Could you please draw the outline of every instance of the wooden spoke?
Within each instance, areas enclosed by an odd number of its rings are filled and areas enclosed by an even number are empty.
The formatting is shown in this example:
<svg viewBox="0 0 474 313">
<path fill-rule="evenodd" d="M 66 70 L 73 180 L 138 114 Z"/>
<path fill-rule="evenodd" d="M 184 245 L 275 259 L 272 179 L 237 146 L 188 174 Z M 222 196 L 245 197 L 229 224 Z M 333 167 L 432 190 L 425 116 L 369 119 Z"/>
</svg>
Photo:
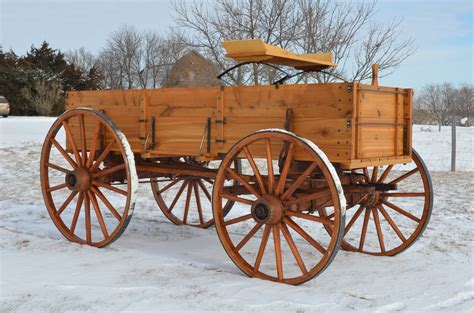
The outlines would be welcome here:
<svg viewBox="0 0 474 313">
<path fill-rule="evenodd" d="M 198 180 L 198 183 L 201 188 L 205 194 L 209 201 L 211 201 L 211 196 L 209 192 L 204 184 L 201 180 Z"/>
<path fill-rule="evenodd" d="M 120 194 L 127 197 L 128 193 L 127 191 L 113 186 L 109 184 L 97 181 L 93 181 L 93 185 L 94 185 L 105 188 L 116 193 Z"/>
<path fill-rule="evenodd" d="M 415 168 L 399 177 L 396 179 L 390 182 L 389 184 L 394 184 L 398 183 L 403 180 L 414 174 L 419 171 L 418 167 Z"/>
<path fill-rule="evenodd" d="M 281 197 L 282 200 L 287 200 L 294 192 L 314 170 L 318 165 L 316 162 L 313 162 L 288 188 L 283 194 Z"/>
<path fill-rule="evenodd" d="M 287 227 L 285 223 L 280 223 L 279 225 L 282 232 L 298 265 L 303 274 L 307 274 L 307 269 L 303 260 L 299 252 Z"/>
<path fill-rule="evenodd" d="M 87 193 L 85 193 L 85 223 L 86 237 L 86 241 L 89 245 L 90 244 L 92 239 L 91 221 L 90 208 L 90 199 Z"/>
<path fill-rule="evenodd" d="M 76 206 L 74 214 L 69 231 L 70 234 L 73 235 L 75 230 L 80 212 L 84 199 L 84 193 L 80 191 Z"/>
<path fill-rule="evenodd" d="M 274 179 L 273 162 L 271 148 L 271 142 L 269 138 L 265 138 L 266 150 L 267 161 L 268 181 L 268 191 L 269 193 L 273 193 L 273 189 L 275 178 Z"/>
<path fill-rule="evenodd" d="M 404 242 L 407 240 L 403 234 L 395 223 L 390 216 L 383 207 L 384 206 L 379 205 L 378 208 L 380 212 L 381 212 L 385 219 L 389 224 L 395 232 L 402 242 Z"/>
<path fill-rule="evenodd" d="M 160 194 L 172 187 L 180 181 L 181 180 L 175 180 L 173 181 L 169 184 L 163 188 L 159 190 L 156 191 L 157 194 Z"/>
<path fill-rule="evenodd" d="M 384 181 L 391 171 L 393 167 L 393 165 L 389 165 L 385 170 L 378 180 L 377 183 L 383 183 Z"/>
<path fill-rule="evenodd" d="M 78 191 L 73 191 L 61 206 L 58 210 L 57 213 L 59 215 L 63 212 L 70 203 L 78 193 Z"/>
<path fill-rule="evenodd" d="M 126 168 L 126 164 L 124 163 L 123 163 L 116 166 L 102 170 L 93 174 L 93 178 L 101 177 L 104 176 L 109 175 L 118 171 L 122 170 Z"/>
<path fill-rule="evenodd" d="M 62 189 L 67 187 L 66 183 L 62 183 L 64 184 L 60 184 L 53 187 L 48 188 L 47 191 L 50 192 Z"/>
<path fill-rule="evenodd" d="M 84 167 L 87 163 L 87 156 L 86 137 L 85 130 L 84 115 L 79 115 L 79 126 L 81 138 L 82 165 L 83 163 Z"/>
<path fill-rule="evenodd" d="M 370 182 L 371 180 L 371 183 L 375 183 L 377 180 L 378 171 L 379 167 L 377 166 L 376 165 L 373 169 L 371 178 Z"/>
<path fill-rule="evenodd" d="M 255 234 L 263 225 L 264 224 L 258 223 L 252 228 L 252 229 L 239 243 L 235 248 L 235 251 L 239 251 Z"/>
<path fill-rule="evenodd" d="M 398 193 L 385 193 L 381 194 L 381 196 L 388 197 L 424 197 L 425 195 L 425 193 L 419 192 L 400 192 Z"/>
<path fill-rule="evenodd" d="M 196 203 L 198 214 L 200 224 L 204 224 L 204 220 L 202 208 L 200 198 L 199 190 L 197 182 L 193 182 L 193 186 L 195 195 Z"/>
<path fill-rule="evenodd" d="M 75 141 L 68 123 L 68 121 L 64 120 L 62 123 L 63 127 L 64 127 L 67 139 L 69 140 L 73 151 L 73 153 L 76 159 L 77 164 L 82 164 L 81 162 L 81 158 Z"/>
<path fill-rule="evenodd" d="M 50 163 L 46 163 L 47 168 L 48 167 L 56 170 L 67 174 L 71 172 L 71 171 L 64 168 L 60 166 Z"/>
<path fill-rule="evenodd" d="M 318 198 L 323 197 L 331 196 L 331 192 L 330 192 L 329 188 L 327 188 L 320 191 L 314 192 L 314 193 L 299 197 L 298 198 L 287 201 L 285 203 L 286 206 L 291 206 L 297 204 L 308 202 Z"/>
<path fill-rule="evenodd" d="M 251 153 L 247 147 L 244 147 L 243 149 L 255 175 L 256 179 L 262 193 L 263 194 L 267 194 L 264 182 L 260 172 L 251 154 Z"/>
<path fill-rule="evenodd" d="M 327 251 L 324 247 L 315 240 L 305 231 L 297 224 L 294 221 L 287 217 L 285 217 L 284 220 L 285 224 L 289 226 L 290 227 L 309 243 L 319 251 L 320 253 L 324 255 Z"/>
<path fill-rule="evenodd" d="M 277 225 L 275 225 L 271 228 L 273 228 L 273 234 L 275 253 L 275 259 L 277 268 L 277 272 L 278 280 L 282 280 L 283 278 L 283 265 L 282 260 L 281 245 L 279 229 Z"/>
<path fill-rule="evenodd" d="M 251 214 L 248 214 L 235 218 L 225 221 L 224 220 L 224 225 L 228 226 L 229 225 L 235 224 L 249 219 L 253 217 L 252 216 Z"/>
<path fill-rule="evenodd" d="M 370 177 L 370 176 L 367 168 L 363 168 L 363 172 L 364 174 L 367 178 L 368 180 Z"/>
<path fill-rule="evenodd" d="M 185 207 L 183 217 L 183 223 L 186 224 L 187 222 L 191 197 L 192 196 L 193 182 L 189 182 L 188 185 L 187 193 L 185 203 Z"/>
<path fill-rule="evenodd" d="M 226 170 L 234 180 L 235 180 L 242 184 L 246 189 L 257 197 L 257 198 L 260 197 L 260 194 L 246 181 L 234 170 L 228 167 Z"/>
<path fill-rule="evenodd" d="M 365 241 L 367 229 L 368 224 L 371 210 L 370 209 L 366 209 L 364 219 L 364 221 L 360 238 L 359 247 L 359 251 L 362 251 Z"/>
<path fill-rule="evenodd" d="M 99 198 L 106 206 L 115 218 L 120 222 L 122 218 L 122 217 L 107 199 L 104 195 L 99 189 L 92 186 L 91 188 L 92 192 L 96 194 Z"/>
<path fill-rule="evenodd" d="M 270 225 L 266 224 L 264 230 L 259 248 L 255 262 L 253 272 L 254 270 L 254 273 L 258 272 L 264 253 L 269 237 L 271 229 L 272 229 Z"/>
<path fill-rule="evenodd" d="M 254 204 L 254 201 L 247 199 L 235 196 L 231 194 L 223 193 L 220 196 L 226 199 L 237 202 L 245 204 L 250 205 L 250 206 Z"/>
<path fill-rule="evenodd" d="M 110 152 L 115 143 L 115 140 L 112 140 L 106 147 L 102 152 L 95 162 L 93 164 L 90 170 L 92 172 L 96 170 L 104 160 Z"/>
<path fill-rule="evenodd" d="M 95 193 L 93 193 L 89 191 L 88 194 L 89 197 L 91 201 L 97 218 L 99 222 L 100 227 L 104 237 L 104 239 L 109 237 L 109 236 L 104 220 L 102 215 L 96 198 L 94 194 Z"/>
<path fill-rule="evenodd" d="M 332 227 L 334 224 L 335 223 L 331 220 L 326 218 L 314 216 L 309 214 L 306 214 L 294 211 L 288 210 L 286 210 L 285 213 L 287 216 L 291 216 L 304 219 L 309 220 L 320 223 L 325 224 Z"/>
<path fill-rule="evenodd" d="M 57 141 L 53 138 L 51 138 L 50 141 L 68 162 L 73 168 L 74 169 L 78 168 L 77 167 L 77 165 L 68 154 Z"/>
<path fill-rule="evenodd" d="M 359 208 L 351 219 L 350 221 L 345 228 L 344 235 L 345 236 L 349 231 L 357 220 L 365 208 L 361 206 Z"/>
<path fill-rule="evenodd" d="M 188 184 L 188 182 L 186 179 L 181 186 L 179 190 L 169 208 L 168 211 L 171 212 L 175 206 L 181 195 Z"/>
<path fill-rule="evenodd" d="M 402 209 L 396 205 L 386 200 L 382 200 L 382 203 L 390 208 L 403 215 L 409 218 L 418 223 L 420 222 L 420 219 L 408 212 Z"/>
<path fill-rule="evenodd" d="M 372 213 L 374 217 L 374 221 L 376 228 L 380 248 L 382 252 L 385 252 L 385 248 L 382 230 L 381 227 L 379 218 L 376 207 L 373 207 L 372 209 Z"/>
<path fill-rule="evenodd" d="M 89 152 L 89 157 L 86 163 L 86 167 L 89 168 L 90 168 L 94 160 L 96 151 L 97 151 L 99 136 L 100 138 L 101 127 L 101 123 L 99 122 L 97 122 L 97 124 L 93 134 L 93 136 L 90 153 Z"/>
<path fill-rule="evenodd" d="M 283 190 L 285 186 L 287 176 L 293 157 L 293 155 L 295 147 L 293 143 L 290 143 L 284 164 L 278 182 L 277 187 L 275 191 L 275 195 L 280 195 Z"/>
</svg>

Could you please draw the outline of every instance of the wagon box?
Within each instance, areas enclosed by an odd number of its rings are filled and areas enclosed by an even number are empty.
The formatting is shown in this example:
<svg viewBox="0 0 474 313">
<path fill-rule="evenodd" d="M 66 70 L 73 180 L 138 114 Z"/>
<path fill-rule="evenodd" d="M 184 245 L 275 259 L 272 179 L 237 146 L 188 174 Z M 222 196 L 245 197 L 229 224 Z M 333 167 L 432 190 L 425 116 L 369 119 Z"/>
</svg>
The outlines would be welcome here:
<svg viewBox="0 0 474 313">
<path fill-rule="evenodd" d="M 327 84 L 286 85 L 240 87 L 178 88 L 166 88 L 150 90 L 77 91 L 68 93 L 67 108 L 88 107 L 103 112 L 112 119 L 127 137 L 135 153 L 140 153 L 144 158 L 161 156 L 186 155 L 204 159 L 214 159 L 227 152 L 230 147 L 243 137 L 260 129 L 271 128 L 284 128 L 288 110 L 292 112 L 290 119 L 295 133 L 316 143 L 328 156 L 330 160 L 346 169 L 359 168 L 369 165 L 382 164 L 409 163 L 411 159 L 411 129 L 412 89 L 382 87 L 353 83 L 333 83 Z M 73 123 L 71 127 L 78 136 L 78 125 Z M 263 148 L 255 152 L 258 157 L 264 156 Z"/>
<path fill-rule="evenodd" d="M 102 248 L 119 238 L 129 224 L 135 205 L 138 183 L 149 184 L 157 205 L 173 224 L 206 228 L 214 225 L 223 248 L 234 263 L 248 276 L 290 284 L 301 284 L 322 273 L 331 263 L 339 249 L 379 256 L 393 256 L 406 250 L 420 237 L 429 221 L 433 204 L 433 192 L 429 173 L 421 158 L 412 147 L 412 89 L 379 86 L 377 65 L 373 65 L 373 76 L 371 85 L 354 82 L 312 84 L 285 84 L 285 80 L 299 74 L 322 71 L 335 66 L 329 53 L 295 54 L 256 40 L 223 42 L 229 57 L 239 62 L 218 77 L 249 63 L 271 66 L 282 65 L 302 70 L 293 75 L 288 74 L 272 84 L 263 86 L 237 86 L 132 90 L 74 91 L 67 94 L 67 110 L 54 123 L 45 138 L 40 163 L 41 186 L 47 210 L 59 231 L 70 241 Z"/>
</svg>

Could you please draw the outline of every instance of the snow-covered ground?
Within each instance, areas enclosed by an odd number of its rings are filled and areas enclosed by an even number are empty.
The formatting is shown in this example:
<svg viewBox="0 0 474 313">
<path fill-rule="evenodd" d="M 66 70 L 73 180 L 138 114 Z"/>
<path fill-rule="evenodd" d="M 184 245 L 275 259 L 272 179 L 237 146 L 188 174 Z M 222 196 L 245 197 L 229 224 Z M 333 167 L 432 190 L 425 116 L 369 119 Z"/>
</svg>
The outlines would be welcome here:
<svg viewBox="0 0 474 313">
<path fill-rule="evenodd" d="M 474 128 L 458 128 L 458 168 L 465 170 L 454 173 L 447 172 L 450 166 L 449 127 L 438 133 L 436 127 L 414 126 L 414 144 L 431 169 L 435 195 L 435 204 L 431 221 L 423 237 L 404 253 L 394 257 L 375 257 L 340 251 L 335 260 L 322 275 L 300 286 L 290 286 L 248 278 L 237 269 L 225 253 L 212 227 L 206 230 L 175 226 L 164 217 L 157 207 L 148 185 L 140 185 L 139 196 L 133 218 L 124 235 L 110 246 L 103 249 L 97 249 L 70 243 L 61 236 L 51 221 L 44 206 L 40 189 L 38 165 L 42 141 L 53 118 L 22 118 L 10 117 L 0 121 L 0 312 L 63 311 L 156 311 L 177 310 L 316 312 L 366 311 L 375 312 L 410 311 L 415 312 L 426 311 L 474 312 L 473 215 L 474 200 L 473 143 Z"/>
</svg>

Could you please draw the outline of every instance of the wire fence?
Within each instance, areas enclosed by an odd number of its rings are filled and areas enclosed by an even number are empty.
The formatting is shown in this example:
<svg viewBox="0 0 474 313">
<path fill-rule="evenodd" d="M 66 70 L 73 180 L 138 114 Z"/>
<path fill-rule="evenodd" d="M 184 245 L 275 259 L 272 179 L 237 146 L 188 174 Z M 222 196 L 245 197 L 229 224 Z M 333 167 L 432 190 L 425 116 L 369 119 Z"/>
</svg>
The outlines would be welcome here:
<svg viewBox="0 0 474 313">
<path fill-rule="evenodd" d="M 452 145 L 451 126 L 443 126 L 439 132 L 438 126 L 426 125 L 413 125 L 413 146 L 421 155 L 430 170 L 437 171 L 447 171 L 451 170 L 451 151 Z M 456 171 L 474 171 L 474 127 L 456 127 Z"/>
</svg>

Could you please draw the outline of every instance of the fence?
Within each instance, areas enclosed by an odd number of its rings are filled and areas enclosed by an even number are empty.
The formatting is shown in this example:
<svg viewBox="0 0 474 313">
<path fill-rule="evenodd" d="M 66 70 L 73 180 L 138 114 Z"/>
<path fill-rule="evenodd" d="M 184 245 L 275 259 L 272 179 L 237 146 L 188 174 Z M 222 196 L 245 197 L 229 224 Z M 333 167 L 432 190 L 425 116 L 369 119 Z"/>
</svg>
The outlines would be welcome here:
<svg viewBox="0 0 474 313">
<path fill-rule="evenodd" d="M 447 171 L 451 170 L 451 149 L 452 139 L 451 126 L 443 126 L 439 132 L 438 125 L 413 125 L 413 146 L 421 155 L 430 170 L 439 171 Z M 456 127 L 456 171 L 474 171 L 474 127 Z"/>
</svg>

